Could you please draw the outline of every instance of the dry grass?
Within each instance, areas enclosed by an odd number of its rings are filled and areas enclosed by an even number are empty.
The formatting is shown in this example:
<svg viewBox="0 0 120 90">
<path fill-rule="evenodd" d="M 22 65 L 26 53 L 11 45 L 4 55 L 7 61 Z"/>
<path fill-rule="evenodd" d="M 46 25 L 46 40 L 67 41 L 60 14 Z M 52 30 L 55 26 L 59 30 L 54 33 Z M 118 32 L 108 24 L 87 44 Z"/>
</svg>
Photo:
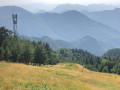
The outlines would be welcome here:
<svg viewBox="0 0 120 90">
<path fill-rule="evenodd" d="M 21 64 L 16 63 L 0 62 L 0 90 L 120 90 L 120 75 L 102 73 L 90 71 L 82 67 L 81 65 L 72 63 L 63 64 L 53 65 L 55 66 L 50 65 L 41 67 L 34 66 Z"/>
</svg>

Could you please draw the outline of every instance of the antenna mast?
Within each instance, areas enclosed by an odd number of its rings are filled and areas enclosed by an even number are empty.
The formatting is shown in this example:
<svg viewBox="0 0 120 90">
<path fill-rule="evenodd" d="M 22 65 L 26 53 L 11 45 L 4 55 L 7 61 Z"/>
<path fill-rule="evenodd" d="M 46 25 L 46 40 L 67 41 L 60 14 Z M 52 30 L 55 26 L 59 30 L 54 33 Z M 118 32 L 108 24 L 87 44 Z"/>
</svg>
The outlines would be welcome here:
<svg viewBox="0 0 120 90">
<path fill-rule="evenodd" d="M 12 14 L 13 24 L 14 35 L 14 37 L 16 33 L 17 35 L 17 14 Z"/>
</svg>

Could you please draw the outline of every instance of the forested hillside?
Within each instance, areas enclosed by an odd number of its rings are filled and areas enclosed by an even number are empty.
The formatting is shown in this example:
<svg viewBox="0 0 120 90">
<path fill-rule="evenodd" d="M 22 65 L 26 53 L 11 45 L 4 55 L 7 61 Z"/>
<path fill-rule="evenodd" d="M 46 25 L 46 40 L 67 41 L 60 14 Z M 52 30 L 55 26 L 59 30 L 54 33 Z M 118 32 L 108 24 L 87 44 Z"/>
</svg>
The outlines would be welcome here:
<svg viewBox="0 0 120 90">
<path fill-rule="evenodd" d="M 90 36 L 86 36 L 82 38 L 79 40 L 72 42 L 70 42 L 62 40 L 55 40 L 47 36 L 41 37 L 42 38 L 37 37 L 33 37 L 19 36 L 20 40 L 28 40 L 37 42 L 40 41 L 44 43 L 48 43 L 53 50 L 58 50 L 62 48 L 66 48 L 70 49 L 74 48 L 86 50 L 92 54 L 97 55 L 95 56 L 100 56 L 104 54 L 105 52 L 111 48 L 113 48 L 107 45 L 102 42 L 97 41 L 96 39 Z"/>
<path fill-rule="evenodd" d="M 109 57 L 113 58 L 118 57 L 120 56 L 120 48 L 113 48 L 115 49 L 111 49 L 106 52 L 103 56 L 104 57 L 108 58 Z"/>
<path fill-rule="evenodd" d="M 64 49 L 56 50 L 54 51 L 50 48 L 48 43 L 42 43 L 41 41 L 37 42 L 31 41 L 33 42 L 26 40 L 19 40 L 18 36 L 17 35 L 13 36 L 13 32 L 9 30 L 4 28 L 5 27 L 1 27 L 0 30 L 0 35 L 1 33 L 0 38 L 1 36 L 0 40 L 1 44 L 0 45 L 0 59 L 3 60 L 15 62 L 30 64 L 28 63 L 36 64 L 40 64 L 38 65 L 45 64 L 55 64 L 61 62 L 76 62 L 82 64 L 94 64 L 91 62 L 95 62 L 97 57 L 85 51 L 76 49 Z"/>
<path fill-rule="evenodd" d="M 4 27 L 1 27 L 0 30 L 0 60 L 4 60 L 10 62 L 15 62 L 28 64 L 35 65 L 39 65 L 39 66 L 43 64 L 43 65 L 52 64 L 63 63 L 68 62 L 72 62 L 80 64 L 87 68 L 91 70 L 102 72 L 115 73 L 120 74 L 120 60 L 119 56 L 116 58 L 112 59 L 109 57 L 105 58 L 107 57 L 102 58 L 94 55 L 86 51 L 79 49 L 69 49 L 63 48 L 59 50 L 52 50 L 49 45 L 48 43 L 43 43 L 40 41 L 38 42 L 25 40 L 21 40 L 19 39 L 17 34 L 13 35 L 14 34 L 13 32 L 9 30 Z"/>
<path fill-rule="evenodd" d="M 50 60 L 54 60 L 51 57 L 51 47 L 50 49 L 49 44 L 45 43 L 47 44 L 44 44 L 40 42 L 33 42 L 35 41 L 31 42 L 26 40 L 19 40 L 18 36 L 16 35 L 14 36 L 12 31 L 9 30 L 4 28 L 5 27 L 1 27 L 0 30 L 0 43 L 1 41 L 0 46 L 0 59 L 3 60 L 15 62 L 24 63 L 29 64 L 30 62 L 33 63 L 40 64 L 38 65 L 45 64 L 50 64 L 53 62 Z"/>
</svg>

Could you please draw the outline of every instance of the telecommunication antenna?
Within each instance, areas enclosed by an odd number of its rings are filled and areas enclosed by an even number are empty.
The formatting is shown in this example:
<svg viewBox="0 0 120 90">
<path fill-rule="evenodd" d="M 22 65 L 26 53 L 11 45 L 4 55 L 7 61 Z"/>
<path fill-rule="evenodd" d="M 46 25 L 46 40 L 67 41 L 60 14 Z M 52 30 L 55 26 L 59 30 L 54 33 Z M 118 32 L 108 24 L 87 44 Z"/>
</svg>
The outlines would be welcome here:
<svg viewBox="0 0 120 90">
<path fill-rule="evenodd" d="M 16 33 L 17 35 L 17 14 L 12 14 L 13 24 L 14 35 L 14 37 Z"/>
</svg>

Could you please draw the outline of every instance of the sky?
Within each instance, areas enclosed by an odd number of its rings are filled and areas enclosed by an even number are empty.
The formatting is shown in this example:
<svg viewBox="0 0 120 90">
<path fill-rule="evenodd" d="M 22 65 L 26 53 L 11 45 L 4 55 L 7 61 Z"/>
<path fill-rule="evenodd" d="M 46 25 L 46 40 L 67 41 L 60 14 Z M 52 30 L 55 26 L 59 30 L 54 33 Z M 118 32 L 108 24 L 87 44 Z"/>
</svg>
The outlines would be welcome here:
<svg viewBox="0 0 120 90">
<path fill-rule="evenodd" d="M 78 4 L 83 5 L 96 4 L 100 4 L 115 5 L 113 6 L 117 5 L 116 6 L 120 5 L 120 0 L 0 0 L 0 6 L 6 6 L 10 5 L 14 6 L 18 6 L 22 7 L 26 9 L 30 9 L 32 11 L 37 11 L 37 8 L 49 11 L 50 10 L 51 10 L 57 6 L 55 5 L 62 4 Z"/>
<path fill-rule="evenodd" d="M 35 3 L 39 3 L 52 4 L 63 4 L 67 3 L 76 4 L 85 4 L 83 5 L 92 4 L 97 4 L 101 3 L 106 4 L 112 4 L 113 5 L 120 4 L 120 0 L 0 0 L 0 6 L 7 5 L 17 5 L 24 4 Z"/>
</svg>

